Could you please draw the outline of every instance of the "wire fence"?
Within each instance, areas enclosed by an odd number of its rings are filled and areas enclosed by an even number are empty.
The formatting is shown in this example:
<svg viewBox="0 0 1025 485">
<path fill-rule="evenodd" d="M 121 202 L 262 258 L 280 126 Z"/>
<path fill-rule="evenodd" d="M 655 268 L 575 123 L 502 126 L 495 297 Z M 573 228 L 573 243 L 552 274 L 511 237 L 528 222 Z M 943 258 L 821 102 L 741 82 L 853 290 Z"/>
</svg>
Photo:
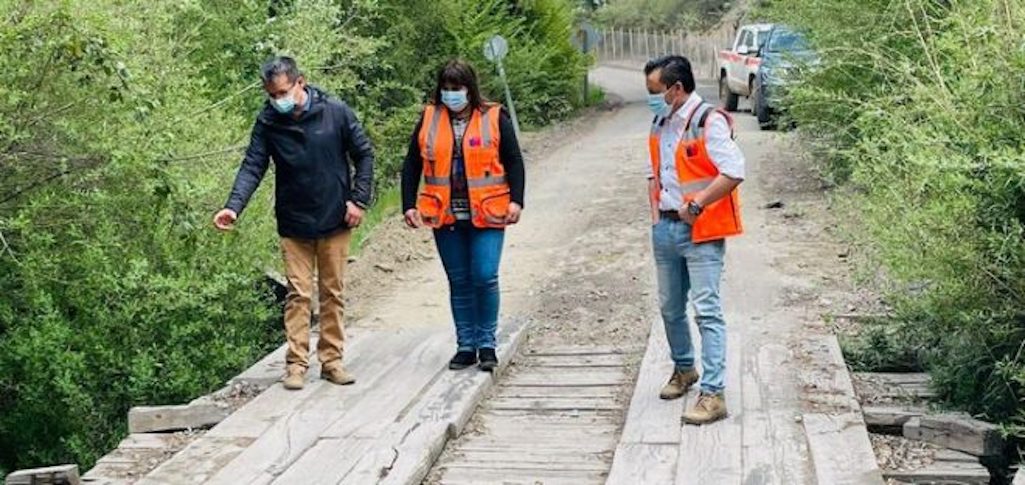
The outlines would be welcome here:
<svg viewBox="0 0 1025 485">
<path fill-rule="evenodd" d="M 718 79 L 719 70 L 719 51 L 728 48 L 733 43 L 734 33 L 732 29 L 724 29 L 715 33 L 698 35 L 690 34 L 682 30 L 674 31 L 654 31 L 639 29 L 610 28 L 597 30 L 599 42 L 594 52 L 599 63 L 618 62 L 643 62 L 656 57 L 669 54 L 681 54 L 691 61 L 696 78 Z"/>
</svg>

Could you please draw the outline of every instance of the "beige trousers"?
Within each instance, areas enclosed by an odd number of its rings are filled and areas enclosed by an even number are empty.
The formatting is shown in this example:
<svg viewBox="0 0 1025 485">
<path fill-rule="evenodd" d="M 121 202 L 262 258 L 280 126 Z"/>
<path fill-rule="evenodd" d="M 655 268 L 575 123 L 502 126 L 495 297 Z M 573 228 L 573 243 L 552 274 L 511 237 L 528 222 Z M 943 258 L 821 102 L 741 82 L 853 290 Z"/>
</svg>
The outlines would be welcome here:
<svg viewBox="0 0 1025 485">
<path fill-rule="evenodd" d="M 324 238 L 313 240 L 282 238 L 280 242 L 288 287 L 284 316 L 284 321 L 288 346 L 286 357 L 288 372 L 305 372 L 309 365 L 309 342 L 312 307 L 313 281 L 316 274 L 319 293 L 320 325 L 320 338 L 317 345 L 318 358 L 325 369 L 341 365 L 345 338 L 343 322 L 344 311 L 343 294 L 343 277 L 348 259 L 351 231 L 344 230 Z"/>
</svg>

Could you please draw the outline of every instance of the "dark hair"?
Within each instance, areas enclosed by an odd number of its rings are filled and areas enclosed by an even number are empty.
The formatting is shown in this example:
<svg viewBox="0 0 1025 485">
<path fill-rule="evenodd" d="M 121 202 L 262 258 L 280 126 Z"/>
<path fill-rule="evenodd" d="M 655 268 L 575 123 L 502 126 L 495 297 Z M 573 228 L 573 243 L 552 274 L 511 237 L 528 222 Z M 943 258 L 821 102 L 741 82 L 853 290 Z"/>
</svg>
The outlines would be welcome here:
<svg viewBox="0 0 1025 485">
<path fill-rule="evenodd" d="M 275 56 L 266 61 L 261 67 L 261 78 L 264 84 L 272 82 L 275 77 L 284 74 L 290 82 L 294 82 L 302 75 L 294 58 L 286 56 Z"/>
<path fill-rule="evenodd" d="M 668 87 L 672 87 L 675 83 L 681 83 L 683 88 L 686 93 L 690 93 L 694 92 L 696 85 L 690 61 L 685 57 L 677 55 L 668 55 L 657 58 L 651 60 L 646 64 L 644 69 L 645 75 L 649 75 L 656 70 L 660 70 L 660 82 Z"/>
<path fill-rule="evenodd" d="M 473 67 L 467 62 L 460 59 L 452 59 L 445 63 L 438 71 L 436 85 L 432 97 L 431 102 L 436 105 L 441 105 L 441 92 L 443 87 L 447 84 L 465 87 L 467 88 L 467 98 L 470 106 L 474 109 L 480 109 L 483 105 L 485 101 L 480 92 L 479 84 L 477 75 Z"/>
</svg>

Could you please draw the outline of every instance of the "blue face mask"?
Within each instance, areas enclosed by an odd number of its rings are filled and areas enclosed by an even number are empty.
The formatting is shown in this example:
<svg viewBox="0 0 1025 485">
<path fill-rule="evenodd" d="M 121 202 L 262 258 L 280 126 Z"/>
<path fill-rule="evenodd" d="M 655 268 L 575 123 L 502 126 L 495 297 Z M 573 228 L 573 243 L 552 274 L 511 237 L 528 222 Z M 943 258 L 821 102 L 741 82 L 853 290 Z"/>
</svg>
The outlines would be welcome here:
<svg viewBox="0 0 1025 485">
<path fill-rule="evenodd" d="M 283 114 L 287 114 L 293 112 L 296 104 L 294 97 L 291 93 L 285 96 L 277 99 L 270 99 L 272 105 L 279 113 Z"/>
<path fill-rule="evenodd" d="M 293 112 L 296 105 L 295 94 L 292 92 L 298 83 L 296 82 L 289 88 L 290 92 L 284 96 L 276 99 L 268 96 L 271 105 L 281 114 L 288 114 Z"/>
<path fill-rule="evenodd" d="M 665 101 L 665 93 L 660 93 L 658 94 L 649 94 L 647 102 L 649 109 L 657 116 L 663 117 L 668 115 L 671 109 L 671 105 Z"/>
<path fill-rule="evenodd" d="M 445 105 L 453 112 L 457 113 L 462 111 L 468 105 L 467 91 L 464 89 L 454 91 L 448 90 L 441 90 L 441 102 Z"/>
</svg>

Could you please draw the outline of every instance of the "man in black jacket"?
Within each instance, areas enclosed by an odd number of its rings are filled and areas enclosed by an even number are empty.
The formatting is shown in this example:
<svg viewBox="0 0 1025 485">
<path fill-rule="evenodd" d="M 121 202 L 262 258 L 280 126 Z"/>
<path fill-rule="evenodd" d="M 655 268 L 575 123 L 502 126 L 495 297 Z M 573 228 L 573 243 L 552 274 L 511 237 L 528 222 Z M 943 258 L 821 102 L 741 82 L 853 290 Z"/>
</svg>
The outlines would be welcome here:
<svg viewBox="0 0 1025 485">
<path fill-rule="evenodd" d="M 351 229 L 359 225 L 371 200 L 374 156 L 371 144 L 353 112 L 346 104 L 307 84 L 293 58 L 276 56 L 262 66 L 261 76 L 268 99 L 253 127 L 250 142 L 227 203 L 214 217 L 214 226 L 223 231 L 230 230 L 260 183 L 272 158 L 275 164 L 275 211 L 288 284 L 284 319 L 288 344 L 286 357 L 287 369 L 284 386 L 289 389 L 302 389 L 308 362 L 313 276 L 318 274 L 320 313 L 320 337 L 317 348 L 322 367 L 322 378 L 340 385 L 350 384 L 356 381 L 342 366 L 344 337 L 342 292 L 344 271 L 348 256 Z M 350 173 L 350 159 L 355 170 Z"/>
</svg>

